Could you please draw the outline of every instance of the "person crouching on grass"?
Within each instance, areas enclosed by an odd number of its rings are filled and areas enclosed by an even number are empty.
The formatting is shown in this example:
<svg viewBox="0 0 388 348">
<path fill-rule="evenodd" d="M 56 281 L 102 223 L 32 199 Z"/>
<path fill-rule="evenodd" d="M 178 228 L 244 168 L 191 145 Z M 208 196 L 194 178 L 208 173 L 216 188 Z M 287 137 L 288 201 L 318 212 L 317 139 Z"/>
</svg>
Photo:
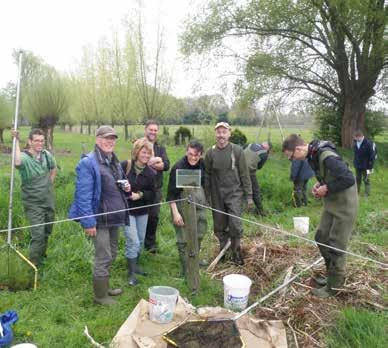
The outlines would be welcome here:
<svg viewBox="0 0 388 348">
<path fill-rule="evenodd" d="M 153 203 L 155 198 L 156 184 L 156 172 L 150 167 L 147 164 L 153 155 L 153 144 L 145 138 L 141 138 L 134 142 L 131 159 L 121 162 L 121 165 L 131 186 L 131 193 L 128 199 L 130 225 L 124 228 L 126 240 L 125 254 L 128 264 L 128 285 L 135 286 L 138 282 L 135 274 L 146 275 L 146 273 L 140 269 L 139 264 L 140 253 L 144 243 L 149 213 L 149 208 L 143 206 L 148 205 Z"/>
<path fill-rule="evenodd" d="M 343 159 L 337 154 L 334 144 L 328 141 L 315 140 L 307 145 L 302 138 L 294 134 L 283 141 L 282 150 L 289 160 L 303 160 L 307 158 L 309 164 L 315 173 L 318 181 L 314 186 L 312 190 L 314 197 L 323 199 L 323 209 L 320 222 L 315 237 L 315 241 L 346 251 L 354 225 L 358 204 L 357 188 L 354 176 Z M 345 281 L 346 257 L 344 253 L 324 246 L 318 245 L 321 254 L 326 262 L 327 278 L 315 278 L 316 283 L 323 287 L 311 290 L 313 294 L 319 297 L 324 298 L 335 295 L 338 288 L 342 287 Z"/>
</svg>

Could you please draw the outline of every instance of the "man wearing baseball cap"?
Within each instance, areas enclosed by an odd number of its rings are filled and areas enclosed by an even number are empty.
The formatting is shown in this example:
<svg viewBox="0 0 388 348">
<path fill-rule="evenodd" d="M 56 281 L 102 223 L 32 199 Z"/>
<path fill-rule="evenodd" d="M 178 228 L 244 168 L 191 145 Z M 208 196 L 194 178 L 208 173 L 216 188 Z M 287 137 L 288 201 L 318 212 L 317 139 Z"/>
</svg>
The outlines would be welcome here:
<svg viewBox="0 0 388 348">
<path fill-rule="evenodd" d="M 229 141 L 231 134 L 231 128 L 229 124 L 225 122 L 218 122 L 215 127 L 216 144 L 211 147 L 207 152 L 205 158 L 205 189 L 206 197 L 214 209 L 220 210 L 232 215 L 241 216 L 245 200 L 249 206 L 253 206 L 252 195 L 252 189 L 246 159 L 243 151 L 241 147 Z M 214 232 L 220 243 L 220 251 L 225 246 L 229 238 L 231 239 L 232 259 L 233 262 L 240 265 L 244 264 L 240 249 L 240 241 L 243 231 L 241 220 L 224 214 L 213 211 Z"/>
<path fill-rule="evenodd" d="M 126 180 L 125 175 L 116 156 L 113 151 L 118 137 L 114 129 L 108 126 L 102 126 L 96 130 L 96 143 L 94 151 L 86 155 L 81 159 L 76 168 L 77 176 L 75 195 L 69 214 L 69 218 L 77 218 L 87 235 L 93 239 L 95 250 L 95 256 L 93 274 L 94 302 L 103 305 L 111 305 L 117 303 L 111 297 L 122 293 L 122 289 L 109 289 L 109 269 L 117 254 L 118 238 L 118 228 L 128 223 L 127 195 L 130 190 L 130 186 L 127 181 L 124 185 L 118 183 L 118 180 Z M 116 210 L 118 213 L 108 213 Z M 93 216 L 96 214 L 104 215 Z"/>
</svg>

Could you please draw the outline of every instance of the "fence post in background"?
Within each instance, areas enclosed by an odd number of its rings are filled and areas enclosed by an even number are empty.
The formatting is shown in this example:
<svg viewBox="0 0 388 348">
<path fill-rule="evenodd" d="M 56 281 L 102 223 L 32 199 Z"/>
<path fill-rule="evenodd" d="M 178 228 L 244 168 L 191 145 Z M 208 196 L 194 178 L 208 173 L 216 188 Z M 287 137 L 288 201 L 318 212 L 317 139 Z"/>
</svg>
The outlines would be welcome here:
<svg viewBox="0 0 388 348">
<path fill-rule="evenodd" d="M 183 211 L 183 218 L 185 225 L 184 229 L 185 233 L 185 240 L 187 247 L 186 258 L 186 262 L 187 267 L 186 272 L 186 278 L 188 285 L 192 292 L 196 292 L 200 288 L 199 267 L 199 249 L 197 231 L 197 227 L 196 208 L 195 204 L 191 203 L 190 200 L 193 201 L 193 188 L 183 188 L 183 197 L 189 199 L 184 202 Z"/>
</svg>

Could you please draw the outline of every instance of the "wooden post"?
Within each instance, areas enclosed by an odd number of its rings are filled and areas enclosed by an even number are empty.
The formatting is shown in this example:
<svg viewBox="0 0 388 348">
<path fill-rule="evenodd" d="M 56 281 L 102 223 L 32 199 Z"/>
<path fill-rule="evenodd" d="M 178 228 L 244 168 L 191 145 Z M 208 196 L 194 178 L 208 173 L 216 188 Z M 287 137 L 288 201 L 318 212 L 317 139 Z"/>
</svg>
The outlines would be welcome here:
<svg viewBox="0 0 388 348">
<path fill-rule="evenodd" d="M 186 279 L 189 287 L 191 288 L 192 292 L 196 292 L 200 288 L 199 269 L 199 247 L 198 242 L 197 229 L 196 206 L 188 201 L 185 201 L 183 208 L 183 217 L 185 225 L 184 228 L 185 241 L 187 246 L 187 251 L 185 255 L 186 259 Z M 194 200 L 193 193 L 195 189 L 191 188 L 185 188 L 183 191 L 183 197 L 193 201 Z"/>
</svg>

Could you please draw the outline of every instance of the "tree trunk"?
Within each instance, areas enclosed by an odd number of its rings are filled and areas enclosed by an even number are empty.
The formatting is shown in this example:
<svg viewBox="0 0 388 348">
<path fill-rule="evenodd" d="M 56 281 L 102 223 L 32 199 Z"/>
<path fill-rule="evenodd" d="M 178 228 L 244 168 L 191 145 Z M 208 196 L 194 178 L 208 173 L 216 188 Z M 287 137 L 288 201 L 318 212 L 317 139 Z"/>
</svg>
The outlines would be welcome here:
<svg viewBox="0 0 388 348">
<path fill-rule="evenodd" d="M 50 125 L 52 126 L 41 127 L 42 131 L 43 130 L 46 143 L 46 147 L 48 151 L 53 152 L 53 143 L 54 125 Z"/>
<path fill-rule="evenodd" d="M 0 143 L 3 144 L 4 144 L 4 140 L 3 136 L 4 128 L 0 128 Z"/>
<path fill-rule="evenodd" d="M 81 122 L 80 129 L 80 134 L 83 134 L 83 124 L 84 126 L 83 122 Z"/>
<path fill-rule="evenodd" d="M 351 148 L 353 139 L 353 132 L 357 129 L 361 129 L 364 133 L 365 129 L 365 120 L 366 102 L 364 102 L 357 96 L 353 96 L 346 99 L 342 121 L 341 136 L 342 147 L 347 148 Z"/>
<path fill-rule="evenodd" d="M 125 140 L 127 141 L 129 138 L 128 126 L 128 122 L 126 121 L 124 121 L 124 128 Z"/>
<path fill-rule="evenodd" d="M 87 130 L 88 128 L 88 135 L 91 135 L 91 122 L 88 122 L 87 126 L 88 126 Z"/>
<path fill-rule="evenodd" d="M 69 132 L 72 132 L 73 130 L 73 125 L 69 124 Z"/>
</svg>

